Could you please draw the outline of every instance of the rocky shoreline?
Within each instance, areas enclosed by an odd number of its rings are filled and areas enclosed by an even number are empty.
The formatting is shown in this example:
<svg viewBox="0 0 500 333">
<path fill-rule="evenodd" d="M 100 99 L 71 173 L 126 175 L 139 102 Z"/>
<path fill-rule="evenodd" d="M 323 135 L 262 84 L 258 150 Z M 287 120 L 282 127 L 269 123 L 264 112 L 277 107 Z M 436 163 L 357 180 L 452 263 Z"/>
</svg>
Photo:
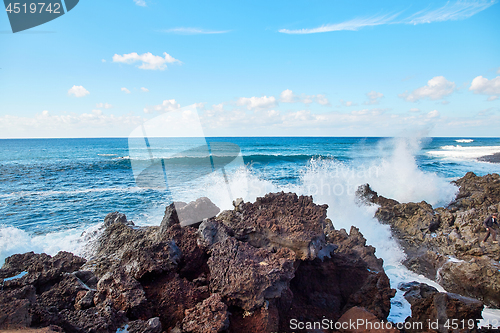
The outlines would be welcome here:
<svg viewBox="0 0 500 333">
<path fill-rule="evenodd" d="M 424 201 L 417 203 L 398 203 L 397 201 L 380 197 L 366 185 L 359 190 L 359 195 L 369 202 L 380 206 L 375 214 L 379 221 L 390 225 L 393 233 L 405 251 L 408 257 L 404 264 L 411 270 L 439 283 L 448 291 L 477 299 L 494 308 L 500 308 L 500 246 L 491 242 L 491 238 L 485 243 L 481 242 L 486 233 L 483 223 L 484 219 L 494 212 L 500 211 L 500 177 L 497 173 L 479 177 L 470 171 L 463 177 L 454 182 L 459 188 L 456 198 L 446 207 L 434 208 Z"/>
<path fill-rule="evenodd" d="M 107 215 L 100 233 L 93 242 L 92 255 L 86 260 L 65 251 L 52 256 L 32 253 L 18 254 L 8 257 L 0 272 L 0 329 L 43 328 L 47 332 L 259 332 L 371 332 L 367 327 L 354 330 L 341 324 L 360 319 L 378 325 L 387 321 L 394 291 L 384 270 L 382 261 L 357 228 L 336 230 L 326 215 L 327 205 L 316 205 L 310 197 L 281 192 L 269 194 L 253 203 L 236 200 L 233 209 L 182 227 L 175 206 L 189 210 L 197 217 L 196 210 L 209 199 L 203 198 L 188 204 L 168 205 L 159 227 L 138 227 L 123 214 L 116 212 Z M 440 293 L 427 285 L 412 283 L 400 286 L 412 307 L 412 314 L 405 323 L 435 320 L 440 326 L 428 332 L 449 332 L 443 325 L 450 319 L 480 319 L 483 304 L 499 308 L 500 294 L 495 284 L 500 277 L 497 266 L 500 253 L 497 245 L 476 245 L 484 215 L 500 208 L 500 180 L 498 174 L 479 177 L 469 173 L 455 182 L 460 189 L 457 199 L 447 207 L 434 209 L 426 203 L 402 203 L 382 197 L 365 185 L 357 193 L 362 203 L 380 205 L 375 217 L 389 225 L 409 257 L 404 264 L 412 270 L 441 283 L 452 294 Z M 385 326 L 380 332 L 415 332 L 419 330 Z M 308 329 L 306 323 L 322 322 L 327 319 L 332 326 Z M 479 331 L 475 328 L 460 332 Z"/>
<path fill-rule="evenodd" d="M 496 154 L 486 155 L 479 158 L 477 159 L 480 161 L 492 163 L 500 163 L 500 153 L 494 153 Z"/>
</svg>

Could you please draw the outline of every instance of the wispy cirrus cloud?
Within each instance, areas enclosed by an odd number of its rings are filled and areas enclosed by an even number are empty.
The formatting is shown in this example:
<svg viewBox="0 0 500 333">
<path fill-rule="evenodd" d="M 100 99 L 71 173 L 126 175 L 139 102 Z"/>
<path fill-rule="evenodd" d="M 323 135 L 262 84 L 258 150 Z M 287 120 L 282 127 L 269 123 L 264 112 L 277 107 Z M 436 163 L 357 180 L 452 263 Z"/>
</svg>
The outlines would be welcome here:
<svg viewBox="0 0 500 333">
<path fill-rule="evenodd" d="M 399 14 L 394 14 L 390 15 L 384 15 L 376 16 L 365 18 L 358 18 L 347 21 L 341 23 L 333 24 L 327 24 L 316 28 L 291 30 L 287 29 L 280 29 L 279 32 L 289 34 L 307 34 L 327 32 L 348 30 L 349 31 L 355 31 L 368 26 L 375 26 L 384 24 L 388 24 L 394 20 Z"/>
<path fill-rule="evenodd" d="M 443 6 L 437 9 L 431 10 L 426 9 L 416 13 L 406 19 L 401 23 L 418 24 L 466 19 L 486 9 L 495 4 L 497 0 L 479 0 L 474 1 L 466 0 L 461 0 L 454 2 L 448 2 Z"/>
<path fill-rule="evenodd" d="M 207 34 L 222 34 L 230 32 L 230 30 L 209 30 L 191 27 L 176 27 L 178 28 L 174 28 L 161 30 L 161 32 L 167 33 L 178 34 L 186 35 Z"/>
<path fill-rule="evenodd" d="M 379 15 L 368 17 L 351 19 L 340 23 L 330 24 L 325 24 L 319 27 L 315 28 L 297 29 L 293 30 L 287 29 L 280 29 L 279 32 L 289 34 L 307 34 L 328 32 L 337 31 L 356 31 L 369 26 L 375 26 L 389 24 L 413 24 L 413 25 L 454 20 L 461 20 L 466 19 L 490 7 L 498 2 L 498 0 L 458 0 L 453 2 L 449 1 L 443 6 L 436 9 L 425 9 L 417 12 L 405 18 L 400 18 L 402 13 Z"/>
</svg>

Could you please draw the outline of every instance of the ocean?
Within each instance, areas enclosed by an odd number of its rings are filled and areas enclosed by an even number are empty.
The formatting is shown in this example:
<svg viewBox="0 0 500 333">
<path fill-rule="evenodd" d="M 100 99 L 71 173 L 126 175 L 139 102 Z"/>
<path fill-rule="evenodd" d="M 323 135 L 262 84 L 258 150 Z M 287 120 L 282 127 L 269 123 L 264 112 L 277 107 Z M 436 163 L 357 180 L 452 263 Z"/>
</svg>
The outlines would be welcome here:
<svg viewBox="0 0 500 333">
<path fill-rule="evenodd" d="M 483 175 L 500 171 L 499 164 L 480 162 L 476 158 L 500 151 L 500 138 L 435 138 L 421 137 L 391 138 L 258 137 L 238 138 L 163 138 L 137 139 L 117 138 L 68 139 L 0 139 L 0 264 L 10 255 L 29 251 L 44 252 L 52 255 L 63 249 L 85 256 L 88 243 L 108 212 L 118 211 L 123 213 L 138 226 L 159 225 L 166 205 L 174 201 L 191 201 L 205 195 L 222 209 L 232 209 L 232 199 L 240 197 L 249 202 L 269 192 L 289 191 L 313 196 L 315 203 L 329 205 L 328 214 L 336 229 L 345 228 L 348 232 L 351 225 L 357 226 L 384 261 L 386 271 L 394 288 L 400 283 L 418 280 L 442 288 L 434 283 L 409 271 L 400 264 L 405 255 L 390 234 L 390 229 L 373 218 L 376 208 L 357 205 L 354 193 L 358 186 L 367 183 L 381 195 L 404 202 L 425 200 L 434 206 L 445 206 L 453 199 L 457 189 L 450 182 L 470 171 Z M 390 320 L 403 321 L 410 313 L 409 306 L 399 291 L 392 303 Z M 498 310 L 484 310 L 489 317 L 500 318 Z"/>
</svg>

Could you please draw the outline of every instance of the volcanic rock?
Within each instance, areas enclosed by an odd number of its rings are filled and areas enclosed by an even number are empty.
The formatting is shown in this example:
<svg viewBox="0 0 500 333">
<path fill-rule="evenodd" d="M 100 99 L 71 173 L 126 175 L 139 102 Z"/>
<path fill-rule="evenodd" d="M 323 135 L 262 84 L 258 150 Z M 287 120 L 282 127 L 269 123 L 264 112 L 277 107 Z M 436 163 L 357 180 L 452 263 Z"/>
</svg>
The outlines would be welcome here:
<svg viewBox="0 0 500 333">
<path fill-rule="evenodd" d="M 470 325 L 475 327 L 477 320 L 482 318 L 483 303 L 475 299 L 461 296 L 457 294 L 439 292 L 434 288 L 424 284 L 415 283 L 408 287 L 404 297 L 408 300 L 411 305 L 412 316 L 407 318 L 406 322 L 415 323 L 422 323 L 424 329 L 430 332 L 468 332 L 472 331 L 468 326 Z M 414 325 L 413 329 L 407 329 L 408 332 L 421 332 L 422 328 L 418 329 Z M 437 322 L 437 327 L 429 327 L 431 322 L 433 323 Z M 452 326 L 454 322 L 458 325 L 458 329 Z"/>
<path fill-rule="evenodd" d="M 116 270 L 118 271 L 106 273 L 99 281 L 97 285 L 97 291 L 93 300 L 97 307 L 104 306 L 110 306 L 118 311 L 124 311 L 127 315 L 128 318 L 135 319 L 149 318 L 150 313 L 144 291 L 141 284 L 131 276 L 127 274 L 124 270 Z"/>
<path fill-rule="evenodd" d="M 339 326 L 347 327 L 347 329 L 342 329 L 341 332 L 350 333 L 399 333 L 399 330 L 393 327 L 392 323 L 388 324 L 380 321 L 375 315 L 368 311 L 364 308 L 360 307 L 353 307 L 343 314 L 341 318 L 338 320 Z M 352 329 L 352 323 L 356 323 Z M 361 321 L 364 324 L 358 325 Z"/>
<path fill-rule="evenodd" d="M 381 222 L 390 225 L 393 233 L 405 251 L 407 258 L 403 263 L 410 269 L 442 284 L 447 290 L 480 300 L 493 307 L 500 307 L 500 294 L 498 288 L 500 281 L 500 248 L 497 244 L 480 242 L 485 235 L 483 224 L 484 219 L 500 208 L 500 177 L 497 173 L 480 177 L 471 172 L 454 182 L 459 188 L 456 198 L 446 208 L 440 207 L 435 209 L 424 201 L 417 203 L 397 203 L 385 200 L 366 185 L 358 190 L 358 194 L 362 196 L 360 200 L 381 205 L 375 215 Z"/>
<path fill-rule="evenodd" d="M 229 305 L 238 306 L 247 311 L 251 311 L 262 306 L 265 300 L 280 297 L 283 290 L 287 289 L 290 281 L 294 276 L 294 269 L 295 254 L 291 250 L 284 248 L 279 249 L 275 254 L 263 248 L 259 249 L 233 238 L 229 238 L 216 244 L 212 249 L 212 255 L 208 262 L 211 277 L 210 288 L 212 292 L 220 293 L 227 301 Z"/>
<path fill-rule="evenodd" d="M 185 310 L 185 316 L 182 322 L 182 327 L 185 332 L 199 333 L 220 332 L 226 330 L 229 326 L 229 314 L 227 305 L 223 303 L 220 294 L 212 294 L 209 298 L 205 299 L 202 303 L 198 303 L 194 308 Z"/>
<path fill-rule="evenodd" d="M 364 307 L 380 320 L 386 320 L 390 307 L 390 299 L 395 294 L 383 269 L 383 262 L 375 256 L 375 248 L 366 245 L 366 241 L 357 228 L 351 228 L 349 235 L 345 230 L 336 230 L 326 216 L 326 207 L 314 204 L 311 197 L 299 197 L 291 193 L 276 193 L 257 199 L 256 203 L 235 202 L 235 210 L 222 212 L 217 218 L 209 217 L 183 227 L 177 212 L 191 205 L 194 210 L 213 206 L 203 199 L 184 205 L 169 205 L 160 227 L 137 227 L 119 212 L 109 213 L 101 230 L 97 231 L 89 262 L 64 251 L 54 256 L 30 253 L 9 257 L 0 272 L 0 282 L 5 287 L 0 292 L 0 329 L 10 327 L 46 327 L 56 325 L 66 332 L 85 332 L 114 333 L 120 328 L 132 332 L 264 332 L 289 331 L 289 320 L 296 317 L 305 320 L 337 319 L 354 306 Z"/>
<path fill-rule="evenodd" d="M 281 193 L 268 194 L 262 198 L 257 198 L 256 203 L 240 203 L 235 210 L 222 212 L 216 219 L 234 231 L 235 236 L 238 240 L 247 242 L 251 245 L 260 248 L 267 248 L 272 251 L 282 247 L 290 249 L 295 252 L 297 258 L 302 260 L 315 259 L 318 255 L 327 256 L 335 249 L 326 247 L 324 231 L 327 205 L 315 205 L 310 196 L 298 196 L 293 193 Z"/>
</svg>

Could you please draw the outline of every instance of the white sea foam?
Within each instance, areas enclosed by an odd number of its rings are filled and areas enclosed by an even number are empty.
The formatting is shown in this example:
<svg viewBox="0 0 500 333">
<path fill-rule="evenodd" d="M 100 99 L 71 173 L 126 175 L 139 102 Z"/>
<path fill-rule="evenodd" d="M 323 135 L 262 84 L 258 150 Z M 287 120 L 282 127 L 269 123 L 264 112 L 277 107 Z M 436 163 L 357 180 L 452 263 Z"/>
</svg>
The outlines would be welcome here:
<svg viewBox="0 0 500 333">
<path fill-rule="evenodd" d="M 450 145 L 440 147 L 440 150 L 433 150 L 426 153 L 432 156 L 444 158 L 448 159 L 465 160 L 469 160 L 476 159 L 483 156 L 487 155 L 491 155 L 500 152 L 500 146 L 472 146 Z"/>
<path fill-rule="evenodd" d="M 50 255 L 54 255 L 60 251 L 67 251 L 79 254 L 84 247 L 84 243 L 81 234 L 85 229 L 84 227 L 72 229 L 41 235 L 33 235 L 27 232 L 17 228 L 9 226 L 0 226 L 0 264 L 3 264 L 5 258 L 14 254 L 33 251 L 37 253 L 46 253 Z"/>
<path fill-rule="evenodd" d="M 348 232 L 352 225 L 358 227 L 367 240 L 367 243 L 375 247 L 377 256 L 384 259 L 384 267 L 391 281 L 391 285 L 394 289 L 402 282 L 418 281 L 434 286 L 443 292 L 441 287 L 434 282 L 410 271 L 401 264 L 406 255 L 393 237 L 389 226 L 381 224 L 373 217 L 377 207 L 360 205 L 356 204 L 355 191 L 359 185 L 369 183 L 373 190 L 386 197 L 395 199 L 401 202 L 425 200 L 434 205 L 448 203 L 454 196 L 457 189 L 445 180 L 432 173 L 424 172 L 418 168 L 414 156 L 419 150 L 419 140 L 401 138 L 385 141 L 379 148 L 385 151 L 384 157 L 368 165 L 350 166 L 331 159 L 325 160 L 313 160 L 301 176 L 301 184 L 297 186 L 288 186 L 289 190 L 302 194 L 312 195 L 316 203 L 329 205 L 328 215 L 336 229 L 345 228 Z M 404 299 L 402 291 L 398 290 L 396 295 L 392 302 L 391 313 L 389 319 L 395 322 L 402 322 L 411 313 L 409 303 Z"/>
<path fill-rule="evenodd" d="M 472 139 L 458 139 L 454 141 L 457 141 L 455 142 L 462 143 L 471 143 L 475 141 Z"/>
</svg>

